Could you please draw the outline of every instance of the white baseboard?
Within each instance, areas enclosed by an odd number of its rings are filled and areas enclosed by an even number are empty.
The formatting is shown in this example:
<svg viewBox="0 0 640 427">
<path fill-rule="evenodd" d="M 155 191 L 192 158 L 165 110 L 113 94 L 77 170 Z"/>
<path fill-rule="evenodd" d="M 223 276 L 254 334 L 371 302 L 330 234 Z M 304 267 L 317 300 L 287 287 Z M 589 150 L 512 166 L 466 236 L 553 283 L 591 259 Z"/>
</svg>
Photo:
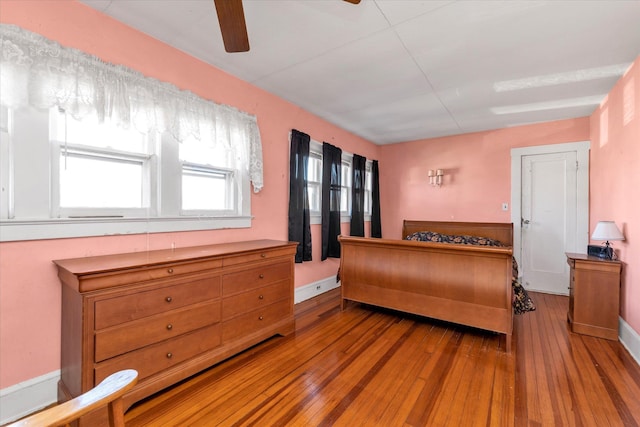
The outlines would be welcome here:
<svg viewBox="0 0 640 427">
<path fill-rule="evenodd" d="M 294 298 L 294 303 L 296 304 L 319 295 L 332 289 L 334 289 L 340 286 L 340 282 L 336 283 L 336 279 L 335 275 L 330 277 L 326 278 L 295 289 Z"/>
<path fill-rule="evenodd" d="M 633 329 L 625 320 L 620 317 L 619 320 L 619 339 L 623 346 L 627 349 L 638 365 L 640 365 L 640 334 Z"/>
<path fill-rule="evenodd" d="M 35 378 L 28 380 L 0 390 L 0 425 L 14 421 L 52 404 L 57 402 L 57 385 L 60 378 L 60 369 Z"/>
</svg>

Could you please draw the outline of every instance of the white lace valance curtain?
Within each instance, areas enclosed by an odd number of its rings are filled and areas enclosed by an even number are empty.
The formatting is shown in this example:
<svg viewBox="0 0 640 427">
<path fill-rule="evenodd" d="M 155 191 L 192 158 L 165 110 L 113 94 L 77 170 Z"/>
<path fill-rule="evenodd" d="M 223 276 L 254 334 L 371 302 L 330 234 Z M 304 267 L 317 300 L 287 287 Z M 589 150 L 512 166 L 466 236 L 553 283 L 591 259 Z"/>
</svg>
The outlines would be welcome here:
<svg viewBox="0 0 640 427">
<path fill-rule="evenodd" d="M 206 100 L 188 91 L 181 90 L 172 84 L 156 80 L 124 66 L 106 63 L 98 58 L 75 49 L 64 47 L 39 35 L 13 25 L 0 24 L 0 103 L 11 108 L 30 106 L 41 109 L 58 106 L 74 117 L 80 119 L 88 115 L 96 115 L 100 121 L 108 120 L 124 128 L 134 128 L 142 132 L 157 131 L 170 133 L 177 141 L 181 142 L 192 136 L 199 140 L 207 140 L 222 143 L 244 160 L 255 192 L 261 191 L 263 184 L 262 151 L 256 117 L 231 107 Z"/>
</svg>

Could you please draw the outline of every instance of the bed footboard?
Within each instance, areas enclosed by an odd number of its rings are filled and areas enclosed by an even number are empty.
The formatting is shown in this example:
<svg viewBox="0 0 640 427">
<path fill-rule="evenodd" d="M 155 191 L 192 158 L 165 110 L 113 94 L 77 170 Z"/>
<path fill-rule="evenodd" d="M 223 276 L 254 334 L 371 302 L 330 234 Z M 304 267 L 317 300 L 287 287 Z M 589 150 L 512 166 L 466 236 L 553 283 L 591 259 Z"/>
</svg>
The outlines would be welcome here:
<svg viewBox="0 0 640 427">
<path fill-rule="evenodd" d="M 506 334 L 506 351 L 510 352 L 513 321 L 511 272 L 512 266 L 512 247 L 487 247 L 401 240 L 377 239 L 340 236 L 342 254 L 340 272 L 343 308 L 346 301 L 355 301 L 496 332 Z"/>
</svg>

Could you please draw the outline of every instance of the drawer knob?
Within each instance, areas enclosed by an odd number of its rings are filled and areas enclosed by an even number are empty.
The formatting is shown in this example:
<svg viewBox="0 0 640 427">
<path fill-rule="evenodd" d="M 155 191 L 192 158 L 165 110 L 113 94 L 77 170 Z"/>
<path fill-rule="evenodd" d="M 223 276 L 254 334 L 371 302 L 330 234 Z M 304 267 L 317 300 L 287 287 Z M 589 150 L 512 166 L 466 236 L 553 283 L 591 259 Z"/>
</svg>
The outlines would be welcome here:
<svg viewBox="0 0 640 427">
<path fill-rule="evenodd" d="M 169 297 L 165 297 L 167 298 L 165 299 L 167 303 L 173 302 L 172 301 L 172 297 L 168 296 Z"/>
<path fill-rule="evenodd" d="M 264 296 L 263 295 L 259 295 L 258 299 L 259 298 L 261 300 L 265 299 L 264 298 Z"/>
<path fill-rule="evenodd" d="M 170 352 L 166 354 L 166 357 L 169 359 L 173 358 L 171 357 L 173 356 L 171 352 Z"/>
<path fill-rule="evenodd" d="M 166 326 L 167 330 L 172 330 L 173 327 L 172 324 L 169 324 Z"/>
<path fill-rule="evenodd" d="M 264 319 L 263 316 L 259 316 L 259 320 L 263 320 Z"/>
<path fill-rule="evenodd" d="M 265 252 L 264 254 L 263 252 L 261 255 L 262 258 L 265 258 L 266 256 Z"/>
<path fill-rule="evenodd" d="M 261 279 L 265 278 L 264 277 L 264 274 L 260 274 L 259 277 Z"/>
<path fill-rule="evenodd" d="M 166 271 L 170 274 L 172 274 L 174 272 L 173 268 L 170 268 Z"/>
</svg>

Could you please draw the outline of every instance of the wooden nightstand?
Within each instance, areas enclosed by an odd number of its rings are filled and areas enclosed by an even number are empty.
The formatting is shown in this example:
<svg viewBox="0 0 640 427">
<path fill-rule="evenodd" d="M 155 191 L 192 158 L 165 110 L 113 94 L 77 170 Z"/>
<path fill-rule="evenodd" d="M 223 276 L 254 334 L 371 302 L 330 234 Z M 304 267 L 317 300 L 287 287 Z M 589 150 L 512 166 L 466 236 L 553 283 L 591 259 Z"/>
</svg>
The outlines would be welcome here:
<svg viewBox="0 0 640 427">
<path fill-rule="evenodd" d="M 618 324 L 619 310 L 621 262 L 602 259 L 584 254 L 566 253 L 567 261 L 570 266 L 570 286 L 568 319 L 570 323 L 572 332 L 614 340 L 618 340 Z"/>
</svg>

